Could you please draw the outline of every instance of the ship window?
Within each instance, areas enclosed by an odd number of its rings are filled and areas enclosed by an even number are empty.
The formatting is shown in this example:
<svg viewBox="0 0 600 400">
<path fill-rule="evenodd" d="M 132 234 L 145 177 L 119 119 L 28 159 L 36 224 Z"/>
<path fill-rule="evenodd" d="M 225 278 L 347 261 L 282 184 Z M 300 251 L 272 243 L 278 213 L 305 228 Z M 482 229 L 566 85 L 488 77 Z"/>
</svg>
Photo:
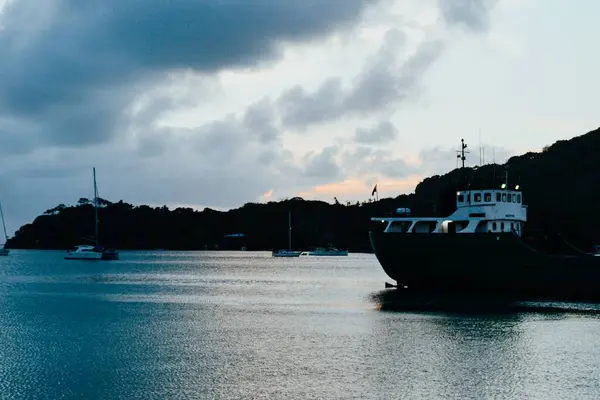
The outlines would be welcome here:
<svg viewBox="0 0 600 400">
<path fill-rule="evenodd" d="M 504 222 L 501 222 L 500 225 L 500 230 L 503 231 L 504 231 Z"/>
<path fill-rule="evenodd" d="M 496 201 L 499 202 L 501 201 L 501 194 L 502 193 L 498 192 L 496 194 Z"/>
<path fill-rule="evenodd" d="M 497 224 L 498 223 L 494 222 L 492 224 L 492 230 L 495 231 L 497 230 Z"/>
<path fill-rule="evenodd" d="M 491 193 L 485 193 L 484 196 L 484 201 L 487 202 L 491 202 Z"/>
<path fill-rule="evenodd" d="M 464 202 L 464 196 L 465 195 L 461 194 L 457 196 L 457 201 L 461 203 Z"/>
<path fill-rule="evenodd" d="M 517 194 L 517 203 L 521 203 L 521 195 L 519 194 Z"/>
<path fill-rule="evenodd" d="M 513 193 L 512 196 L 512 202 L 515 203 L 517 202 L 516 194 Z"/>
<path fill-rule="evenodd" d="M 481 202 L 481 193 L 475 193 L 474 196 L 474 202 Z"/>
<path fill-rule="evenodd" d="M 506 193 L 502 193 L 502 202 L 506 202 Z"/>
<path fill-rule="evenodd" d="M 511 230 L 514 230 L 515 228 L 514 223 L 511 223 Z"/>
</svg>

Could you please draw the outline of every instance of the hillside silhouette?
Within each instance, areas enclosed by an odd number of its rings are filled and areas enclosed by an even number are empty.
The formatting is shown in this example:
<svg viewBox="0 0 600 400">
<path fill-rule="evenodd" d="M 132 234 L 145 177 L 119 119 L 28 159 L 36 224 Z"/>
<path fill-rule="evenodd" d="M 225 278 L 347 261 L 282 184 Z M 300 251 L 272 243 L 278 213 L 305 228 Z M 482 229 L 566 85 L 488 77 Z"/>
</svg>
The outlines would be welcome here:
<svg viewBox="0 0 600 400">
<path fill-rule="evenodd" d="M 207 208 L 201 211 L 185 208 L 170 209 L 166 207 L 135 206 L 122 201 L 115 202 L 99 199 L 100 241 L 103 245 L 123 249 L 162 249 L 185 250 L 208 249 L 238 249 L 244 246 L 249 250 L 263 250 L 288 247 L 288 211 L 292 219 L 292 248 L 299 249 L 331 245 L 357 252 L 370 252 L 368 229 L 379 229 L 370 221 L 370 217 L 391 215 L 397 207 L 410 207 L 414 215 L 442 216 L 454 212 L 456 189 L 470 186 L 499 187 L 508 172 L 508 185 L 512 188 L 518 184 L 528 207 L 528 221 L 523 234 L 531 240 L 543 241 L 550 251 L 553 247 L 552 237 L 559 236 L 579 248 L 587 250 L 600 240 L 600 128 L 569 140 L 562 140 L 544 148 L 541 152 L 532 152 L 510 158 L 505 165 L 493 164 L 454 170 L 446 174 L 429 177 L 420 182 L 412 194 L 360 203 L 329 203 L 322 201 L 309 201 L 298 198 L 266 203 L 248 203 L 239 208 L 223 212 Z M 6 246 L 12 248 L 35 249 L 65 249 L 77 244 L 91 243 L 94 230 L 94 214 L 91 200 L 83 198 L 75 205 L 69 206 L 61 204 L 20 228 Z M 226 237 L 241 232 L 243 237 Z"/>
</svg>

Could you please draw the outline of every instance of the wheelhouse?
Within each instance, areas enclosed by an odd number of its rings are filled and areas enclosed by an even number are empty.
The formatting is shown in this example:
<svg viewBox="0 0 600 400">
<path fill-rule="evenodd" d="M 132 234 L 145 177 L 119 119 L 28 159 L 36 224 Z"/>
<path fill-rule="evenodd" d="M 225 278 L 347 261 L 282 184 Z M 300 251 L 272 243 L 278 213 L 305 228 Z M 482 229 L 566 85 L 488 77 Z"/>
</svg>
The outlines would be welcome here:
<svg viewBox="0 0 600 400">
<path fill-rule="evenodd" d="M 457 191 L 456 196 L 456 210 L 449 216 L 444 218 L 430 217 L 415 218 L 410 216 L 410 209 L 398 209 L 397 214 L 407 215 L 402 216 L 383 218 L 372 218 L 373 221 L 380 221 L 386 224 L 384 232 L 423 233 L 461 233 L 512 232 L 521 236 L 523 227 L 527 220 L 527 206 L 523 204 L 523 197 L 517 186 L 515 190 L 501 189 Z"/>
</svg>

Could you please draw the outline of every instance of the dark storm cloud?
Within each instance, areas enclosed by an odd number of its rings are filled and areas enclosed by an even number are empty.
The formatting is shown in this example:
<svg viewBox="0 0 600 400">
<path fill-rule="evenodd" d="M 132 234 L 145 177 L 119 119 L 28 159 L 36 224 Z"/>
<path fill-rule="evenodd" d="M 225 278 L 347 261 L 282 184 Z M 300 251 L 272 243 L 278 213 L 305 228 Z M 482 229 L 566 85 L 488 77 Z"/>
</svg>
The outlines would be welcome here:
<svg viewBox="0 0 600 400">
<path fill-rule="evenodd" d="M 0 124 L 8 115 L 14 120 L 10 127 L 23 135 L 34 139 L 30 144 L 23 140 L 21 145 L 46 144 L 77 146 L 105 142 L 121 131 L 125 110 L 135 96 L 165 71 L 189 69 L 209 74 L 222 69 L 260 65 L 279 58 L 279 43 L 290 41 L 307 41 L 348 26 L 357 20 L 366 6 L 376 0 L 286 1 L 240 0 L 203 1 L 193 0 L 164 1 L 160 0 L 49 0 L 42 3 L 32 0 L 8 2 L 0 19 L 0 78 Z"/>
</svg>

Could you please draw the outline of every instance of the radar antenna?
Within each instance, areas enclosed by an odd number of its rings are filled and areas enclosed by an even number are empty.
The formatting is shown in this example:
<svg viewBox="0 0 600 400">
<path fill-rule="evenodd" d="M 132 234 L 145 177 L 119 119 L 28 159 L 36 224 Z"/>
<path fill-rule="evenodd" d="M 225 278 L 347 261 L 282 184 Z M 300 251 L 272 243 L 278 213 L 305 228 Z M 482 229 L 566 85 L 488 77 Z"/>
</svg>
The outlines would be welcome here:
<svg viewBox="0 0 600 400">
<path fill-rule="evenodd" d="M 461 150 L 457 150 L 457 163 L 459 159 L 460 159 L 462 163 L 462 167 L 464 170 L 465 165 L 465 161 L 466 159 L 465 154 L 470 152 L 464 150 L 467 148 L 467 144 L 464 143 L 464 139 L 461 139 Z"/>
</svg>

